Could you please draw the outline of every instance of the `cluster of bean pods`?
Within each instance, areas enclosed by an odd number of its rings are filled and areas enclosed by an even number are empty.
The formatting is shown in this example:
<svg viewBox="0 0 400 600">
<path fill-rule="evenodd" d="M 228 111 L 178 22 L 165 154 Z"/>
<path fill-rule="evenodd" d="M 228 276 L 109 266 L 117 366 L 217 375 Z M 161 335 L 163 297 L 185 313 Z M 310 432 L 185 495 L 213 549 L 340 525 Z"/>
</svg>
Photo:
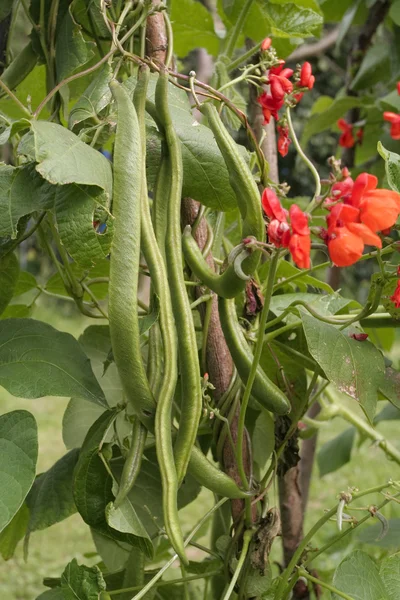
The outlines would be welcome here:
<svg viewBox="0 0 400 600">
<path fill-rule="evenodd" d="M 117 106 L 118 118 L 114 151 L 114 192 L 113 196 L 114 234 L 111 253 L 109 300 L 109 320 L 113 353 L 128 404 L 138 417 L 133 426 L 130 448 L 126 458 L 115 503 L 119 505 L 133 486 L 140 469 L 148 430 L 155 436 L 157 455 L 163 485 L 163 511 L 166 532 L 173 547 L 183 563 L 187 563 L 178 513 L 177 493 L 187 471 L 202 485 L 219 495 L 233 499 L 248 496 L 230 477 L 213 465 L 195 444 L 203 406 L 203 397 L 194 323 L 184 278 L 183 259 L 200 282 L 218 295 L 221 323 L 228 346 L 242 382 L 246 383 L 252 365 L 252 354 L 237 319 L 234 298 L 243 291 L 246 279 L 254 273 L 260 260 L 260 252 L 241 247 L 223 273 L 219 275 L 210 270 L 189 229 L 181 233 L 180 220 L 183 170 L 180 141 L 173 126 L 168 99 L 169 82 L 167 70 L 161 71 L 156 85 L 155 106 L 149 107 L 147 93 L 150 71 L 146 65 L 139 69 L 137 85 L 133 97 L 115 80 L 110 85 Z M 264 242 L 265 230 L 258 189 L 250 170 L 212 103 L 203 103 L 202 108 L 227 166 L 241 215 L 244 236 Z M 150 329 L 147 372 L 141 355 L 139 322 L 137 309 L 139 264 L 142 251 L 146 261 L 151 279 L 152 297 L 159 298 L 159 321 Z M 150 109 L 163 136 L 162 158 L 151 208 L 148 195 L 146 176 L 146 139 L 145 112 Z M 289 412 L 288 400 L 259 367 L 253 386 L 253 395 L 265 408 L 280 415 Z M 174 427 L 172 417 L 173 402 L 179 371 L 182 401 L 178 430 Z"/>
</svg>

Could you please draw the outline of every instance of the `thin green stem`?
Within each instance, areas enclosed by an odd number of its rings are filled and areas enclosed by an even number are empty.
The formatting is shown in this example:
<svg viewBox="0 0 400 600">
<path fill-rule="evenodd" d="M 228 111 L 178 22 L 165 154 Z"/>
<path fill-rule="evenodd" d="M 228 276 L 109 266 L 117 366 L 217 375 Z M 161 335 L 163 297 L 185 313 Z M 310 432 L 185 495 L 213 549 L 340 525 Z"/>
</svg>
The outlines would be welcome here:
<svg viewBox="0 0 400 600">
<path fill-rule="evenodd" d="M 272 295 L 274 281 L 279 259 L 279 250 L 272 257 L 268 276 L 268 280 L 264 299 L 264 303 L 259 322 L 258 336 L 254 351 L 254 356 L 250 372 L 245 389 L 241 404 L 238 422 L 238 431 L 236 455 L 239 473 L 244 487 L 248 491 L 249 485 L 244 469 L 243 454 L 243 447 L 245 423 L 246 412 L 261 355 L 264 342 L 264 336 L 265 324 L 268 316 Z"/>
<path fill-rule="evenodd" d="M 30 13 L 29 6 L 27 0 L 20 0 L 20 2 L 28 19 L 32 25 L 32 26 L 35 31 L 39 31 L 39 26 L 33 19 Z"/>
<path fill-rule="evenodd" d="M 303 321 L 300 320 L 293 322 L 286 325 L 276 330 L 264 335 L 264 342 L 267 342 L 271 341 L 282 334 L 293 329 L 294 329 L 298 328 L 302 326 L 302 322 Z"/>
<path fill-rule="evenodd" d="M 191 303 L 190 307 L 191 307 L 192 310 L 202 303 L 207 302 L 212 299 L 213 295 L 211 294 L 205 294 L 196 299 L 195 301 Z"/>
<path fill-rule="evenodd" d="M 30 119 L 32 116 L 30 112 L 16 96 L 0 78 L 0 87 L 10 98 Z"/>
<path fill-rule="evenodd" d="M 206 573 L 187 576 L 185 577 L 168 580 L 155 583 L 153 587 L 156 588 L 165 586 L 169 586 L 197 580 L 212 577 L 221 573 L 221 570 L 210 571 Z M 140 590 L 143 586 L 134 586 L 110 591 L 107 593 L 111 596 L 117 595 L 129 592 L 134 592 Z"/>
<path fill-rule="evenodd" d="M 211 295 L 207 302 L 206 309 L 204 317 L 203 326 L 203 336 L 201 354 L 201 363 L 202 373 L 205 373 L 207 370 L 207 344 L 210 325 L 212 313 L 212 309 L 213 301 Z"/>
<path fill-rule="evenodd" d="M 224 50 L 224 55 L 230 58 L 233 54 L 235 47 L 241 32 L 245 24 L 248 14 L 253 3 L 253 0 L 246 0 L 236 21 L 232 29 L 228 35 L 227 44 Z"/>
<path fill-rule="evenodd" d="M 231 580 L 228 588 L 226 592 L 223 597 L 223 600 L 229 600 L 233 592 L 246 558 L 248 550 L 253 534 L 253 530 L 248 530 L 244 532 L 243 539 L 243 543 L 239 559 L 234 573 Z"/>
<path fill-rule="evenodd" d="M 173 55 L 173 31 L 170 19 L 166 10 L 163 13 L 164 20 L 166 33 L 167 37 L 167 54 L 165 60 L 165 64 L 168 69 L 172 61 Z"/>
<path fill-rule="evenodd" d="M 289 130 L 295 147 L 298 153 L 303 161 L 309 169 L 314 177 L 315 183 L 315 191 L 313 199 L 308 207 L 308 211 L 310 214 L 315 207 L 316 199 L 320 196 L 321 192 L 321 183 L 319 174 L 314 165 L 306 155 L 301 147 L 296 135 L 293 125 L 291 117 L 291 112 L 288 106 L 286 113 Z"/>
<path fill-rule="evenodd" d="M 139 593 L 132 598 L 132 600 L 141 600 L 152 588 L 155 584 L 163 575 L 166 571 L 175 561 L 179 557 L 175 553 L 172 557 L 144 587 Z M 202 517 L 198 523 L 187 537 L 184 543 L 185 548 L 189 544 L 198 531 L 203 525 L 206 520 L 228 500 L 227 498 L 223 498 Z"/>
<path fill-rule="evenodd" d="M 234 70 L 238 67 L 243 63 L 245 62 L 260 50 L 261 44 L 261 42 L 241 55 L 236 59 L 229 64 L 227 68 L 228 72 L 230 72 Z"/>
<path fill-rule="evenodd" d="M 303 569 L 299 569 L 299 576 L 305 578 L 309 581 L 322 587 L 326 589 L 340 597 L 346 600 L 354 600 L 354 598 L 342 592 L 333 586 L 323 581 L 316 578 Z"/>
</svg>

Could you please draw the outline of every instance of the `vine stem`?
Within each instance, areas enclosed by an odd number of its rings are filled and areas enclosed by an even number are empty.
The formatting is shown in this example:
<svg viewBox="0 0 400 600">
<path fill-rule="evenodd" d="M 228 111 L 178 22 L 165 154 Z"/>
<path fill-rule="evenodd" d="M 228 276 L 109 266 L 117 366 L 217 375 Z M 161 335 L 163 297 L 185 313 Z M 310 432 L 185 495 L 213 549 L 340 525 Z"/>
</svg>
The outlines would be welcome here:
<svg viewBox="0 0 400 600">
<path fill-rule="evenodd" d="M 247 18 L 248 14 L 253 3 L 253 0 L 247 0 L 243 6 L 239 15 L 228 37 L 227 43 L 226 47 L 224 51 L 224 55 L 230 58 L 233 53 L 239 36 L 243 28 Z"/>
<path fill-rule="evenodd" d="M 275 600 L 285 600 L 290 589 L 290 582 L 288 587 L 289 578 L 296 566 L 308 544 L 320 528 L 336 514 L 337 510 L 337 505 L 336 505 L 327 512 L 316 522 L 303 539 L 296 550 L 290 562 L 282 574 L 282 578 L 275 595 Z M 352 493 L 352 501 L 367 495 L 381 491 L 392 484 L 390 482 L 382 485 L 370 488 L 361 492 Z"/>
<path fill-rule="evenodd" d="M 254 355 L 250 372 L 245 389 L 241 404 L 238 422 L 238 431 L 236 455 L 239 473 L 244 487 L 248 490 L 249 486 L 245 473 L 243 461 L 243 444 L 245 424 L 245 419 L 247 408 L 261 355 L 264 342 L 264 332 L 270 306 L 273 290 L 274 281 L 279 259 L 279 250 L 272 255 L 268 278 L 267 286 L 266 288 L 263 308 L 260 317 L 258 338 L 255 346 Z M 248 520 L 250 515 L 246 515 Z"/>
<path fill-rule="evenodd" d="M 339 590 L 333 586 L 325 582 L 314 577 L 305 570 L 303 569 L 299 569 L 299 577 L 303 577 L 313 583 L 317 584 L 334 593 L 338 596 L 347 600 L 354 600 L 352 597 Z"/>
<path fill-rule="evenodd" d="M 289 130 L 295 147 L 299 155 L 311 172 L 314 178 L 315 182 L 315 193 L 313 198 L 308 208 L 308 211 L 310 214 L 315 207 L 316 199 L 320 196 L 321 192 L 321 183 L 320 178 L 318 172 L 315 167 L 311 161 L 306 155 L 301 147 L 295 132 L 292 121 L 290 107 L 287 107 L 286 113 Z"/>
<path fill-rule="evenodd" d="M 230 72 L 234 70 L 241 65 L 241 64 L 245 62 L 260 50 L 261 46 L 261 43 L 259 43 L 230 63 L 227 67 L 228 72 Z"/>
<path fill-rule="evenodd" d="M 0 86 L 3 90 L 10 98 L 25 114 L 31 118 L 31 116 L 32 116 L 30 112 L 17 97 L 0 78 Z"/>
<path fill-rule="evenodd" d="M 139 593 L 134 596 L 131 600 L 141 600 L 154 585 L 163 575 L 166 571 L 174 562 L 178 558 L 178 554 L 174 554 L 171 558 L 158 572 L 142 589 Z M 190 544 L 191 541 L 198 531 L 202 526 L 206 520 L 228 500 L 227 498 L 222 498 L 219 502 L 212 507 L 200 520 L 188 536 L 184 542 L 185 547 Z"/>
<path fill-rule="evenodd" d="M 242 549 L 240 555 L 236 568 L 227 590 L 223 597 L 223 600 L 229 600 L 233 591 L 245 561 L 250 543 L 253 535 L 253 533 L 250 529 L 244 532 Z"/>
</svg>

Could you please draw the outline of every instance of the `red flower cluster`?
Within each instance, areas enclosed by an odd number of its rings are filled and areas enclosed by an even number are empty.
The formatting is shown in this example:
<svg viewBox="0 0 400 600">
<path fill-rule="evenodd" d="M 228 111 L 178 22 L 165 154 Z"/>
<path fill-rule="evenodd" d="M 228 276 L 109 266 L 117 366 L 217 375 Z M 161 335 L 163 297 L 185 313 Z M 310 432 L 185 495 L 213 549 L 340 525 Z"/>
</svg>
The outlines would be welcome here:
<svg viewBox="0 0 400 600">
<path fill-rule="evenodd" d="M 258 97 L 258 101 L 262 108 L 264 119 L 264 124 L 268 124 L 272 116 L 278 121 L 278 111 L 283 107 L 285 95 L 291 93 L 295 90 L 300 90 L 293 95 L 298 102 L 303 95 L 302 89 L 307 88 L 312 89 L 316 78 L 312 74 L 312 68 L 310 63 L 306 62 L 302 65 L 299 81 L 294 84 L 289 79 L 293 74 L 293 70 L 288 68 L 284 68 L 285 61 L 281 60 L 279 65 L 273 67 L 269 70 L 268 81 L 270 88 L 270 94 L 264 92 Z"/>
<path fill-rule="evenodd" d="M 262 205 L 266 214 L 270 219 L 267 231 L 270 242 L 277 247 L 283 247 L 288 248 L 296 265 L 300 268 L 310 268 L 310 261 L 311 241 L 307 215 L 295 204 L 290 206 L 289 212 L 283 208 L 277 196 L 273 190 L 265 188 L 263 192 L 262 197 Z M 290 223 L 289 225 L 287 217 L 290 216 Z"/>
<path fill-rule="evenodd" d="M 278 137 L 278 151 L 283 158 L 287 155 L 291 141 L 289 137 L 289 129 L 287 125 L 285 126 L 277 125 Z"/>
<path fill-rule="evenodd" d="M 356 134 L 356 138 L 354 137 L 353 132 L 354 125 L 347 122 L 342 118 L 337 121 L 337 125 L 343 133 L 341 135 L 339 139 L 339 145 L 346 148 L 350 148 L 354 146 L 357 142 L 360 143 L 362 142 L 363 132 L 362 128 L 359 129 Z"/>
<path fill-rule="evenodd" d="M 389 299 L 394 303 L 396 308 L 400 308 L 400 265 L 397 269 L 397 274 L 399 278 L 397 282 L 397 285 L 393 295 Z"/>
<path fill-rule="evenodd" d="M 383 118 L 390 123 L 391 123 L 390 132 L 391 137 L 396 140 L 400 139 L 400 114 L 398 114 L 391 112 L 385 111 L 383 114 Z"/>
<path fill-rule="evenodd" d="M 334 264 L 341 267 L 352 265 L 361 257 L 365 244 L 382 248 L 382 242 L 377 233 L 393 226 L 400 212 L 400 193 L 385 189 L 376 189 L 378 181 L 376 177 L 363 172 L 353 181 L 351 177 L 347 177 L 342 181 L 334 184 L 332 188 L 332 196 L 326 204 L 331 213 L 327 216 L 328 230 L 325 236 L 330 256 Z"/>
</svg>

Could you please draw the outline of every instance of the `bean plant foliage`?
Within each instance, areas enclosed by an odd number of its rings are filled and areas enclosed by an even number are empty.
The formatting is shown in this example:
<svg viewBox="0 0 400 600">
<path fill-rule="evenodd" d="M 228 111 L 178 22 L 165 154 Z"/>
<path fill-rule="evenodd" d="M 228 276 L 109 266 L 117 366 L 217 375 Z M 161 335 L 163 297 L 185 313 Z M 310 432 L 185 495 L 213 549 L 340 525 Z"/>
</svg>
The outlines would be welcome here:
<svg viewBox="0 0 400 600">
<path fill-rule="evenodd" d="M 29 561 L 29 537 L 77 513 L 90 529 L 97 553 L 88 565 L 71 560 L 58 578 L 48 577 L 37 600 L 175 598 L 239 599 L 340 598 L 355 600 L 394 600 L 400 597 L 400 556 L 382 551 L 379 560 L 358 549 L 340 555 L 332 574 L 321 561 L 350 539 L 392 539 L 398 525 L 385 517 L 385 506 L 400 499 L 400 450 L 383 437 L 378 423 L 400 416 L 400 374 L 391 358 L 400 319 L 400 153 L 400 3 L 396 0 L 208 0 L 5 0 L 0 5 L 0 345 L 0 385 L 15 398 L 70 397 L 61 428 L 66 453 L 45 473 L 37 473 L 38 433 L 34 415 L 18 408 L 0 416 L 0 552 L 7 561 L 23 539 Z M 391 460 L 392 479 L 369 489 L 338 489 L 330 504 L 313 510 L 309 530 L 304 524 L 316 435 L 336 417 L 350 426 L 322 446 L 316 458 L 321 477 L 349 463 L 356 445 L 373 444 L 383 460 Z M 86 316 L 87 325 L 79 340 L 31 316 L 43 296 Z M 369 292 L 354 298 L 341 291 L 336 275 L 354 277 L 368 264 Z M 323 165 L 308 157 L 309 146 L 328 136 L 335 141 L 334 155 Z M 34 276 L 24 261 L 24 244 L 33 243 L 51 271 Z M 285 181 L 288 162 L 311 175 L 309 188 L 293 191 Z M 340 75 L 337 89 L 322 95 L 318 80 L 325 68 Z M 180 511 L 193 502 L 197 521 L 188 523 Z M 316 548 L 315 537 L 322 528 L 330 534 L 324 547 Z M 182 571 L 170 568 L 178 558 Z"/>
</svg>

